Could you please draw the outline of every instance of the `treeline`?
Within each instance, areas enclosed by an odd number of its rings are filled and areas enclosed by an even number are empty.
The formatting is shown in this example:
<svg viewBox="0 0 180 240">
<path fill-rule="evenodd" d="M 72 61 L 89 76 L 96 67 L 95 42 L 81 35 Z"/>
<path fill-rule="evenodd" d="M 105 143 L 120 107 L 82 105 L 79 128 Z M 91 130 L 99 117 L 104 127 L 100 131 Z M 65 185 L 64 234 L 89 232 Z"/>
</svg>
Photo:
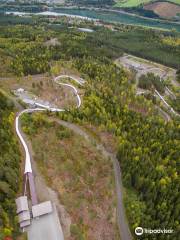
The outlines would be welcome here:
<svg viewBox="0 0 180 240">
<path fill-rule="evenodd" d="M 152 18 L 157 18 L 155 19 L 159 18 L 159 15 L 155 13 L 155 12 L 151 10 L 147 10 L 142 7 L 144 6 L 140 6 L 136 7 L 126 8 L 122 9 L 124 10 L 131 13 L 138 14 L 145 17 Z"/>
<path fill-rule="evenodd" d="M 173 38 L 178 38 L 178 33 L 162 32 L 156 30 L 146 29 L 137 27 L 121 25 L 116 25 L 113 27 L 115 31 L 110 30 L 106 28 L 94 26 L 92 23 L 82 23 L 79 25 L 75 23 L 74 28 L 68 28 L 72 26 L 65 17 L 60 24 L 48 24 L 49 19 L 43 18 L 32 18 L 30 25 L 16 25 L 0 26 L 0 49 L 7 58 L 12 59 L 11 64 L 7 69 L 11 68 L 16 75 L 24 75 L 48 72 L 52 61 L 62 59 L 69 60 L 76 57 L 81 58 L 91 56 L 95 57 L 99 56 L 113 60 L 121 56 L 125 52 L 129 53 L 173 67 L 178 68 L 180 67 L 180 49 L 179 45 L 170 45 L 163 41 L 164 38 L 169 35 Z M 94 28 L 94 33 L 79 32 L 76 26 Z M 45 44 L 52 38 L 57 38 L 58 45 Z M 32 28 L 31 24 L 35 23 Z M 9 61 L 4 61 L 8 63 L 9 65 Z"/>
<path fill-rule="evenodd" d="M 15 201 L 16 195 L 19 187 L 20 181 L 19 175 L 20 168 L 19 170 L 20 164 L 20 155 L 15 137 L 13 137 L 13 129 L 14 121 L 13 104 L 0 92 L 0 239 L 3 239 L 8 236 L 13 236 L 15 237 L 18 230 L 17 220 L 15 216 L 16 216 L 16 210 Z"/>
<path fill-rule="evenodd" d="M 179 68 L 176 73 L 177 75 L 176 79 L 180 84 L 180 68 Z"/>
<path fill-rule="evenodd" d="M 171 46 L 164 43 L 163 40 L 166 36 L 171 35 L 175 38 L 179 38 L 177 37 L 180 36 L 175 33 L 171 33 L 163 32 L 156 30 L 146 29 L 137 27 L 121 25 L 116 25 L 113 29 L 117 31 L 113 31 L 105 28 L 100 28 L 96 27 L 94 32 L 89 34 L 85 33 L 78 33 L 76 29 L 66 29 L 59 35 L 59 39 L 61 39 L 61 50 L 63 53 L 71 55 L 72 52 L 74 57 L 85 56 L 91 55 L 96 56 L 97 53 L 100 56 L 104 56 L 109 58 L 114 59 L 120 56 L 124 52 L 163 64 L 171 67 L 178 68 L 180 67 L 180 46 Z M 82 35 L 84 34 L 84 38 L 77 38 Z"/>
<path fill-rule="evenodd" d="M 101 7 L 105 7 L 107 5 L 114 5 L 115 3 L 115 1 L 113 0 L 71 0 L 67 1 L 70 2 L 74 4 L 74 5 L 89 6 Z"/>
<path fill-rule="evenodd" d="M 180 182 L 178 176 L 180 172 L 179 166 L 180 162 L 179 153 L 180 149 L 179 138 L 180 134 L 179 129 L 179 121 L 175 120 L 169 123 L 164 123 L 159 117 L 152 113 L 151 106 L 141 97 L 135 97 L 130 83 L 129 83 L 125 73 L 109 61 L 103 59 L 99 60 L 91 57 L 82 59 L 76 59 L 74 65 L 82 74 L 86 74 L 88 81 L 83 100 L 83 104 L 80 110 L 75 109 L 63 115 L 63 119 L 70 121 L 75 121 L 81 124 L 88 124 L 100 126 L 103 129 L 111 132 L 117 137 L 119 144 L 117 156 L 121 166 L 124 185 L 128 191 L 126 202 L 128 217 L 132 233 L 134 233 L 135 227 L 140 226 L 153 229 L 158 228 L 174 229 L 174 233 L 170 235 L 153 235 L 153 239 L 163 240 L 168 239 L 178 240 L 179 221 L 180 209 L 179 201 L 180 197 Z M 146 235 L 142 235 L 140 239 L 147 239 Z"/>
<path fill-rule="evenodd" d="M 30 44 L 26 46 L 22 46 L 22 48 L 20 49 L 18 49 L 17 53 L 12 63 L 12 68 L 15 74 L 19 76 L 21 76 L 31 74 L 31 75 L 36 74 L 43 73 L 49 71 L 50 67 L 49 65 L 50 57 L 50 53 L 47 48 L 38 43 L 33 43 L 35 44 Z"/>
<path fill-rule="evenodd" d="M 7 59 L 10 58 L 12 59 L 9 66 L 11 70 L 15 75 L 20 76 L 31 74 L 32 75 L 41 73 L 48 72 L 50 68 L 50 61 L 52 57 L 48 47 L 45 46 L 45 42 L 50 39 L 51 31 L 48 33 L 43 32 L 43 28 L 39 27 L 21 26 L 17 25 L 17 26 L 12 28 L 10 27 L 6 27 L 6 31 L 4 27 L 1 27 L 0 40 L 0 48 L 2 49 L 4 56 L 6 53 Z"/>
<path fill-rule="evenodd" d="M 38 20 L 37 18 L 31 18 L 23 17 L 12 15 L 7 15 L 5 14 L 0 12 L 0 24 L 1 26 L 14 25 L 19 24 L 28 25 L 32 25 L 37 24 Z"/>
<path fill-rule="evenodd" d="M 173 99 L 169 100 L 170 103 L 173 108 L 176 112 L 180 113 L 180 95 L 179 95 L 175 98 L 177 99 Z"/>
<path fill-rule="evenodd" d="M 159 32 L 158 30 L 144 29 L 129 26 L 128 28 L 127 26 L 118 31 L 112 32 L 108 30 L 98 31 L 92 36 L 88 36 L 94 43 L 95 44 L 101 43 L 103 45 L 109 46 L 114 49 L 118 53 L 119 50 L 150 60 L 169 66 L 176 68 L 179 68 L 180 64 L 180 46 L 171 46 L 163 43 L 163 38 L 167 35 L 172 33 Z"/>
<path fill-rule="evenodd" d="M 138 86 L 141 88 L 151 90 L 155 89 L 161 93 L 164 93 L 165 91 L 165 84 L 163 83 L 163 79 L 161 80 L 159 76 L 155 75 L 152 73 L 148 73 L 145 75 L 141 75 L 138 82 Z"/>
</svg>

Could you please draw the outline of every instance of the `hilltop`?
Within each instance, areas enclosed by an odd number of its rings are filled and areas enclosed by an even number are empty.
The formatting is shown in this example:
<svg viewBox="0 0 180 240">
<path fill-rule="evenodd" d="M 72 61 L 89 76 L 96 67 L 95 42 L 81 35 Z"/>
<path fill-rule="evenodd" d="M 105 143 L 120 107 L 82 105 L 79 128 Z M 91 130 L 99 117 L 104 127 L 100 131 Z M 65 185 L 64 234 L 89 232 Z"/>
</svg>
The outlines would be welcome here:
<svg viewBox="0 0 180 240">
<path fill-rule="evenodd" d="M 158 2 L 160 3 L 163 1 L 154 0 L 156 1 L 150 0 L 116 0 L 115 3 L 116 1 L 116 6 L 119 7 L 129 8 L 130 7 L 135 7 L 146 4 L 154 2 Z M 175 4 L 180 5 L 180 1 L 178 0 L 170 0 L 166 1 L 163 2 L 170 2 Z"/>
<path fill-rule="evenodd" d="M 151 3 L 144 6 L 144 9 L 148 10 L 152 10 L 155 13 L 161 17 L 168 18 L 170 18 L 175 17 L 179 12 L 180 14 L 180 5 L 177 5 L 173 3 L 167 2 L 153 2 L 155 3 Z"/>
</svg>

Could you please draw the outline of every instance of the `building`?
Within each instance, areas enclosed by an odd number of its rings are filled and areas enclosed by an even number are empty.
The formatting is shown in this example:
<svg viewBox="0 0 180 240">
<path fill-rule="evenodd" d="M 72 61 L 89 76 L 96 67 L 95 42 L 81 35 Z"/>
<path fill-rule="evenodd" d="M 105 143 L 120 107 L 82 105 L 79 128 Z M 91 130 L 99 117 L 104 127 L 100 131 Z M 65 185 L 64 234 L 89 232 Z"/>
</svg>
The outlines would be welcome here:
<svg viewBox="0 0 180 240">
<path fill-rule="evenodd" d="M 52 205 L 50 201 L 48 201 L 32 206 L 32 212 L 33 218 L 39 217 L 43 215 L 45 215 L 51 213 L 52 213 L 53 210 Z"/>
<path fill-rule="evenodd" d="M 19 223 L 21 228 L 29 226 L 31 222 L 30 219 L 31 219 L 30 214 L 28 203 L 27 196 L 22 196 L 16 199 L 17 212 L 19 220 Z"/>
</svg>

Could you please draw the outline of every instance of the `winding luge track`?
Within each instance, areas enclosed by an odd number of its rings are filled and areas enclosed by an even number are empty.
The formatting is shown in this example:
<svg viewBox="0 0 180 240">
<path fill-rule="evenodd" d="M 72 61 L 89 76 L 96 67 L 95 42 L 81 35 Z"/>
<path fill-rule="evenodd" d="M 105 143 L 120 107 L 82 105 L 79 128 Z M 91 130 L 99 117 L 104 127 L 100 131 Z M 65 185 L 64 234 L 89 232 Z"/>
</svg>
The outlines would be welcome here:
<svg viewBox="0 0 180 240">
<path fill-rule="evenodd" d="M 30 113 L 48 110 L 54 112 L 58 112 L 65 111 L 65 109 L 55 108 L 51 108 L 53 107 L 37 103 L 36 104 L 37 108 L 33 108 L 22 110 L 16 117 L 15 121 L 15 125 L 16 133 L 20 140 L 20 142 L 21 142 L 25 152 L 25 169 L 24 173 L 25 177 L 25 187 L 24 194 L 26 194 L 26 187 L 27 179 L 29 180 L 29 184 L 31 197 L 32 205 L 36 205 L 38 202 L 35 187 L 33 174 L 32 169 L 31 159 L 28 147 L 21 133 L 20 124 L 20 117 L 25 113 Z M 54 78 L 54 80 L 57 84 L 69 87 L 72 89 L 77 97 L 78 101 L 77 105 L 78 109 L 81 105 L 81 100 L 77 90 L 73 85 L 59 82 L 59 79 L 64 78 L 70 78 L 81 84 L 83 83 L 77 79 L 67 75 L 61 75 L 59 76 Z"/>
<path fill-rule="evenodd" d="M 121 175 L 121 171 L 119 163 L 115 155 L 108 152 L 102 144 L 97 144 L 97 148 L 102 151 L 102 153 L 105 157 L 109 157 L 113 162 L 114 173 L 115 177 L 115 181 L 117 197 L 117 222 L 120 234 L 121 240 L 131 240 L 132 238 L 129 228 L 124 208 L 123 201 L 123 189 Z M 20 117 L 25 113 L 31 113 L 35 112 L 48 110 L 52 112 L 60 112 L 65 111 L 65 109 L 53 108 L 49 106 L 42 105 L 36 104 L 37 108 L 32 108 L 23 110 L 16 115 L 15 123 L 16 133 L 20 140 L 24 149 L 25 153 L 25 169 L 24 174 L 29 180 L 31 199 L 33 205 L 37 204 L 37 198 L 34 184 L 32 168 L 31 161 L 30 153 L 27 145 L 21 133 L 20 124 Z M 67 83 L 59 82 L 63 78 L 68 78 L 73 80 L 77 82 L 78 84 L 83 85 L 84 81 L 83 79 L 79 79 L 75 77 L 67 75 L 61 75 L 54 78 L 54 80 L 57 84 L 72 88 L 77 98 L 77 108 L 80 108 L 81 104 L 82 104 L 81 99 L 76 88 L 72 85 Z M 71 123 L 55 119 L 53 120 L 60 124 L 66 127 L 83 136 L 87 141 L 93 139 L 83 130 L 79 127 Z"/>
</svg>

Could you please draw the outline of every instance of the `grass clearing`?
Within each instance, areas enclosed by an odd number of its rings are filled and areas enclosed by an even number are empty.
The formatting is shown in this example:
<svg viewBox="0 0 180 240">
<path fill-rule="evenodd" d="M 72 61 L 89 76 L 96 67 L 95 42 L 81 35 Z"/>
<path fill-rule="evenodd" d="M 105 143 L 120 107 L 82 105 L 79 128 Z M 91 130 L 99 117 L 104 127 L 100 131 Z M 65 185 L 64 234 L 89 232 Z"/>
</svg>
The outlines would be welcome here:
<svg viewBox="0 0 180 240">
<path fill-rule="evenodd" d="M 72 239 L 98 239 L 99 235 L 103 239 L 119 239 L 116 223 L 116 198 L 114 176 L 112 163 L 109 159 L 105 159 L 93 144 L 85 141 L 84 138 L 76 134 L 64 127 L 55 123 L 44 123 L 41 121 L 40 114 L 36 114 L 31 116 L 27 116 L 25 131 L 26 133 L 30 129 L 37 129 L 36 131 L 29 132 L 32 137 L 32 144 L 35 155 L 34 158 L 42 174 L 45 178 L 47 182 L 58 194 L 61 202 L 65 207 L 66 211 L 70 214 L 72 223 L 71 228 Z M 29 120 L 32 125 L 29 125 Z"/>
<path fill-rule="evenodd" d="M 151 0 L 117 0 L 115 6 L 118 7 L 124 7 L 124 8 L 128 7 L 132 7 L 139 6 L 141 4 L 143 4 L 151 2 Z"/>
<path fill-rule="evenodd" d="M 4 79 L 0 79 L 0 87 L 4 90 L 9 93 L 13 90 L 15 90 L 19 88 L 22 88 L 29 92 L 29 96 L 31 92 L 34 97 L 34 95 L 38 98 L 44 101 L 47 101 L 56 106 L 62 108 L 69 108 L 77 105 L 77 101 L 76 97 L 72 89 L 68 87 L 59 85 L 54 82 L 51 76 L 44 74 L 42 75 L 34 75 L 32 76 L 30 75 L 26 77 L 11 77 Z M 83 90 L 81 90 L 79 94 L 83 94 Z"/>
</svg>

